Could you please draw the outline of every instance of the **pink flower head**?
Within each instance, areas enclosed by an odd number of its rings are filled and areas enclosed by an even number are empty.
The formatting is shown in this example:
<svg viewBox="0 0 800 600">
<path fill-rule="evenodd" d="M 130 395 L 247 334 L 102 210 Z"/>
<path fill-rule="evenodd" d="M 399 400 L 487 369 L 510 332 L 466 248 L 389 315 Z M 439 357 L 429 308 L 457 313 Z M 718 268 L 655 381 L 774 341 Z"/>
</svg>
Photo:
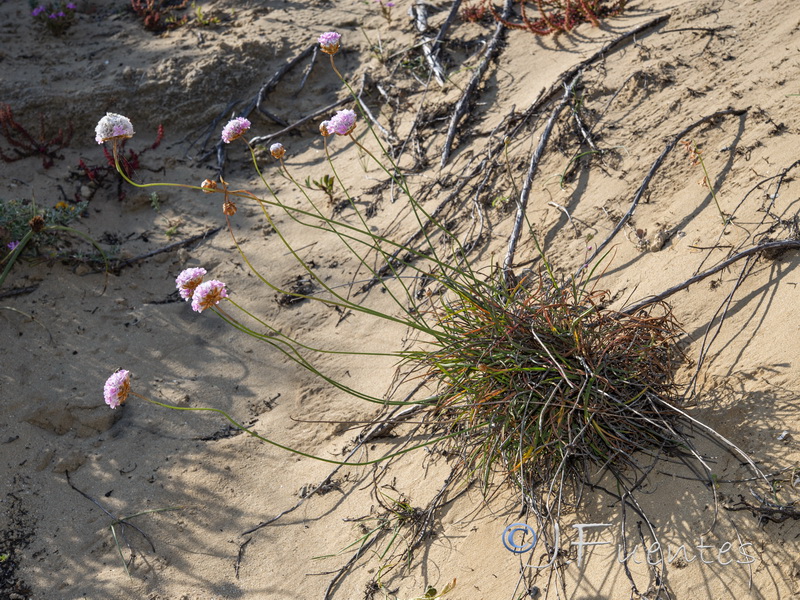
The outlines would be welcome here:
<svg viewBox="0 0 800 600">
<path fill-rule="evenodd" d="M 45 11 L 46 7 L 43 5 L 39 5 L 39 6 L 32 10 L 32 16 L 35 17 L 39 16 L 41 13 Z"/>
<path fill-rule="evenodd" d="M 223 298 L 227 298 L 228 296 L 224 283 L 216 280 L 213 280 L 199 284 L 194 291 L 192 302 L 192 309 L 196 312 L 201 312 L 219 303 Z"/>
<path fill-rule="evenodd" d="M 12 241 L 7 244 L 7 248 L 12 251 L 13 251 L 19 246 L 20 242 L 18 241 Z"/>
<path fill-rule="evenodd" d="M 349 135 L 354 130 L 356 122 L 356 114 L 353 110 L 346 109 L 337 112 L 328 122 L 326 127 L 328 131 L 340 135 Z"/>
<path fill-rule="evenodd" d="M 280 143 L 276 142 L 270 146 L 270 152 L 272 156 L 276 159 L 281 159 L 285 155 L 286 151 L 284 146 Z"/>
<path fill-rule="evenodd" d="M 104 398 L 106 403 L 110 408 L 115 409 L 119 406 L 125 403 L 130 391 L 130 372 L 126 370 L 118 370 L 108 378 L 104 386 Z"/>
<path fill-rule="evenodd" d="M 221 138 L 223 142 L 228 143 L 240 137 L 251 127 L 251 122 L 247 119 L 240 116 L 229 121 L 223 129 Z"/>
<path fill-rule="evenodd" d="M 180 293 L 181 297 L 187 301 L 192 298 L 195 290 L 203 281 L 203 278 L 207 272 L 204 268 L 190 268 L 182 271 L 176 279 L 176 286 Z"/>
<path fill-rule="evenodd" d="M 132 124 L 130 120 L 124 116 L 112 113 L 108 113 L 101 118 L 96 127 L 96 140 L 99 145 L 106 141 L 119 139 L 130 138 L 135 134 Z"/>
<path fill-rule="evenodd" d="M 322 52 L 332 55 L 339 51 L 341 36 L 339 33 L 333 32 L 326 32 L 319 36 L 318 41 Z"/>
</svg>

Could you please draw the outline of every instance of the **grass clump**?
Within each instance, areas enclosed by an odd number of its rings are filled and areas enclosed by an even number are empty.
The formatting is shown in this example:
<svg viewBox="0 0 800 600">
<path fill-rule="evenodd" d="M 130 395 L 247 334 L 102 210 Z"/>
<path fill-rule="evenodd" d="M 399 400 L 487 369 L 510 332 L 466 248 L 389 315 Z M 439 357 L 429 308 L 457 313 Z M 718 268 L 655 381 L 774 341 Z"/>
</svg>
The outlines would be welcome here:
<svg viewBox="0 0 800 600">
<path fill-rule="evenodd" d="M 563 489 L 565 484 L 586 482 L 592 464 L 616 470 L 634 462 L 631 453 L 673 446 L 681 441 L 672 426 L 680 419 L 672 407 L 677 389 L 672 374 L 681 354 L 675 343 L 681 331 L 669 308 L 663 303 L 633 315 L 607 309 L 608 293 L 558 285 L 552 279 L 540 276 L 532 285 L 506 289 L 500 283 L 454 287 L 455 299 L 441 304 L 436 330 L 441 332 L 424 359 L 440 386 L 434 420 L 463 433 L 454 440 L 472 474 L 488 485 L 498 471 L 524 489 L 542 488 L 547 493 Z"/>
</svg>

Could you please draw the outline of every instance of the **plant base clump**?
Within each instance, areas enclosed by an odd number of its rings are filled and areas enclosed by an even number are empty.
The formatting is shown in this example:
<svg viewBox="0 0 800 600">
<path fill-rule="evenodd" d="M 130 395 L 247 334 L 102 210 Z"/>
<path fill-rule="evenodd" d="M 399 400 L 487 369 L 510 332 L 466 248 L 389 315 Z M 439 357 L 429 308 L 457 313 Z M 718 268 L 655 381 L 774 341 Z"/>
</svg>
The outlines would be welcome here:
<svg viewBox="0 0 800 600">
<path fill-rule="evenodd" d="M 682 355 L 675 343 L 681 331 L 667 305 L 659 304 L 633 315 L 605 309 L 608 293 L 559 287 L 541 278 L 534 289 L 519 286 L 509 292 L 500 285 L 453 287 L 457 299 L 443 304 L 438 320 L 442 333 L 425 359 L 441 385 L 433 417 L 447 429 L 463 431 L 456 443 L 469 469 L 486 484 L 498 470 L 527 492 L 536 488 L 547 493 L 566 491 L 567 484 L 585 484 L 599 465 L 617 473 L 634 464 L 632 452 L 653 452 L 678 445 L 683 441 L 676 428 L 681 416 L 673 407 L 678 390 L 672 374 Z"/>
</svg>

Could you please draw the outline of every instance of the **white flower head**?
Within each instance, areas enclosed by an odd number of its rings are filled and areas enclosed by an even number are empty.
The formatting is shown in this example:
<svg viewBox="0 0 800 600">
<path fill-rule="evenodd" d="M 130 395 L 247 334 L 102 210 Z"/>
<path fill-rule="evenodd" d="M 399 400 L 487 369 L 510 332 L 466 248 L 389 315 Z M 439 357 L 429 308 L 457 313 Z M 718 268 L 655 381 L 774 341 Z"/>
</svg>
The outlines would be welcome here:
<svg viewBox="0 0 800 600">
<path fill-rule="evenodd" d="M 132 137 L 135 134 L 131 121 L 125 116 L 113 113 L 108 113 L 101 118 L 96 127 L 96 140 L 99 145 L 107 141 L 117 139 L 123 139 Z"/>
</svg>

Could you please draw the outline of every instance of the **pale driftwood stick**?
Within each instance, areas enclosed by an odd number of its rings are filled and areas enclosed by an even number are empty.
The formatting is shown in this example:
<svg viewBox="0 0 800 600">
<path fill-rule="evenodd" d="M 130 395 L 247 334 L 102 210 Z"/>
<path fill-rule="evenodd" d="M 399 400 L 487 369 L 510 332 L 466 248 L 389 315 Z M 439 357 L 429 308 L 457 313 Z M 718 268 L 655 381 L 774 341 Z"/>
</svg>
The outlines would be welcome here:
<svg viewBox="0 0 800 600">
<path fill-rule="evenodd" d="M 509 288 L 514 286 L 515 276 L 512 270 L 513 260 L 525 217 L 528 201 L 532 186 L 532 182 L 537 170 L 540 161 L 556 120 L 570 98 L 574 86 L 579 78 L 578 74 L 565 88 L 564 95 L 559 103 L 553 110 L 543 132 L 540 137 L 539 142 L 532 156 L 524 184 L 517 202 L 517 210 L 515 220 L 506 255 L 502 267 L 504 278 Z"/>
<path fill-rule="evenodd" d="M 580 274 L 608 245 L 633 215 L 650 182 L 668 154 L 672 151 L 679 141 L 695 128 L 719 117 L 732 115 L 739 116 L 746 113 L 748 109 L 726 109 L 706 116 L 689 125 L 673 137 L 651 167 L 637 191 L 628 210 L 606 239 L 596 248 L 592 254 L 576 272 L 574 276 L 576 279 Z"/>
<path fill-rule="evenodd" d="M 500 42 L 506 29 L 505 25 L 498 21 L 492 38 L 484 53 L 482 60 L 455 106 L 450 121 L 441 159 L 440 166 L 444 167 L 449 159 L 453 142 L 461 119 L 468 114 L 470 97 L 477 89 L 487 70 L 490 63 L 498 55 Z M 508 18 L 513 4 L 513 0 L 505 0 L 502 16 Z"/>
<path fill-rule="evenodd" d="M 540 102 L 543 105 L 555 98 L 563 82 L 572 78 L 579 72 L 583 70 L 591 64 L 602 58 L 608 53 L 617 49 L 631 38 L 645 31 L 661 24 L 669 20 L 669 15 L 663 15 L 654 19 L 632 29 L 624 33 L 607 43 L 593 54 L 562 74 L 558 81 L 552 85 L 546 93 L 541 97 Z"/>
<path fill-rule="evenodd" d="M 669 16 L 665 14 L 624 33 L 606 44 L 599 50 L 591 56 L 561 75 L 556 83 L 546 90 L 542 89 L 537 98 L 524 113 L 517 128 L 508 137 L 513 137 L 519 129 L 528 119 L 556 96 L 556 92 L 560 89 L 563 83 L 592 63 L 603 57 L 609 52 L 618 48 L 628 39 L 641 33 L 668 20 Z M 622 88 L 633 75 L 631 75 L 620 87 L 606 106 L 600 118 L 604 115 Z M 589 130 L 589 135 L 593 132 L 597 124 L 596 122 Z"/>
<path fill-rule="evenodd" d="M 263 144 L 268 142 L 277 137 L 295 129 L 313 119 L 323 115 L 328 112 L 350 101 L 353 97 L 349 96 L 337 101 L 302 118 L 281 130 L 275 133 L 264 136 L 255 137 L 249 140 L 249 145 Z M 360 98 L 364 88 L 366 75 L 362 75 L 358 97 L 360 104 L 361 102 Z M 369 118 L 373 118 L 370 112 L 366 109 L 365 112 Z M 377 122 L 373 121 L 378 127 L 382 127 Z"/>
<path fill-rule="evenodd" d="M 297 91 L 299 93 L 303 89 L 312 70 L 316 62 L 319 52 L 319 48 L 317 44 L 313 44 L 313 51 L 311 59 L 303 74 L 303 78 Z"/>
<path fill-rule="evenodd" d="M 366 77 L 366 73 L 362 78 L 359 94 L 358 94 L 357 98 L 363 112 L 376 128 L 378 128 L 386 140 L 391 145 L 396 144 L 399 140 L 392 132 L 387 129 L 378 121 L 362 98 L 365 87 Z"/>
<path fill-rule="evenodd" d="M 428 29 L 427 16 L 427 6 L 423 0 L 416 0 L 415 4 L 412 8 L 416 28 L 422 34 L 423 38 L 422 48 L 424 56 L 437 82 L 440 86 L 444 86 L 445 80 L 444 70 L 432 48 L 432 39 L 427 34 Z"/>
<path fill-rule="evenodd" d="M 438 33 L 431 46 L 431 50 L 435 57 L 438 57 L 440 46 L 449 28 L 458 15 L 458 11 L 462 0 L 454 0 L 447 18 L 440 28 Z"/>
<path fill-rule="evenodd" d="M 276 119 L 262 108 L 262 104 L 265 98 L 278 84 L 283 76 L 299 62 L 314 52 L 318 44 L 312 43 L 299 54 L 279 68 L 275 73 L 260 89 L 256 97 L 255 106 L 258 110 L 268 116 L 273 120 Z M 286 126 L 285 122 L 275 121 L 279 124 Z"/>
<path fill-rule="evenodd" d="M 269 135 L 256 137 L 249 140 L 250 145 L 261 144 L 266 143 L 279 136 L 289 132 L 301 126 L 307 122 L 324 114 L 352 100 L 352 98 L 348 96 L 310 114 L 304 117 L 279 131 Z"/>
<path fill-rule="evenodd" d="M 726 268 L 735 262 L 743 258 L 765 251 L 779 251 L 795 249 L 800 249 L 800 240 L 784 240 L 782 241 L 768 242 L 752 247 L 733 256 L 718 265 L 707 270 L 653 297 L 632 306 L 621 311 L 627 314 L 633 314 L 645 307 L 656 302 L 661 301 L 678 292 Z"/>
</svg>

